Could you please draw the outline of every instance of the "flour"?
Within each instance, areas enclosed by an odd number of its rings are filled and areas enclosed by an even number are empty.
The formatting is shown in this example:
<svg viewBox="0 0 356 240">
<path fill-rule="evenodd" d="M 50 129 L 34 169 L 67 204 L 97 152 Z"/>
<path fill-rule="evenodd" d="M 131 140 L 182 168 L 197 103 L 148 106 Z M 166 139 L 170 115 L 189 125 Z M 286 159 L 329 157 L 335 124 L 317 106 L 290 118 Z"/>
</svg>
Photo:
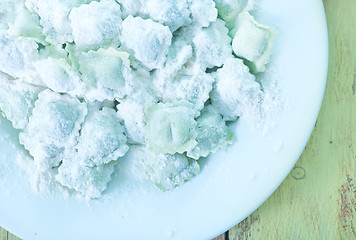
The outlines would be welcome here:
<svg viewBox="0 0 356 240">
<path fill-rule="evenodd" d="M 110 181 L 118 176 L 132 176 L 139 181 L 150 181 L 163 192 L 178 187 L 198 174 L 200 170 L 199 160 L 231 145 L 234 138 L 228 123 L 240 119 L 249 123 L 252 128 L 265 133 L 275 122 L 275 117 L 282 109 L 283 96 L 279 88 L 277 74 L 270 70 L 268 64 L 275 40 L 275 30 L 257 22 L 249 12 L 254 9 L 255 1 L 203 0 L 103 0 L 97 1 L 61 0 L 19 0 L 3 2 L 0 8 L 0 111 L 20 133 L 19 142 L 23 145 L 18 151 L 17 162 L 26 174 L 33 189 L 40 194 L 59 192 L 65 196 L 99 199 Z"/>
</svg>

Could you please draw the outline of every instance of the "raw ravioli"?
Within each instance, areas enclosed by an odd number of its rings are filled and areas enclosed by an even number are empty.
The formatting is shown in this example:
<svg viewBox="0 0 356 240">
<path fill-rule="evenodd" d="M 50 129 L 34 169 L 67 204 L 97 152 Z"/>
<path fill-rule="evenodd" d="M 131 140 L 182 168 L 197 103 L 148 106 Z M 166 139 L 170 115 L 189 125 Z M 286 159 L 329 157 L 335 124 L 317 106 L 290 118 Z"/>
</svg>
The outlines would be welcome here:
<svg viewBox="0 0 356 240">
<path fill-rule="evenodd" d="M 14 23 L 9 24 L 9 26 L 8 35 L 14 37 L 24 37 L 46 45 L 45 38 L 46 37 L 42 34 L 43 30 L 41 26 L 40 25 L 40 19 L 38 15 L 30 12 L 27 8 L 23 7 L 18 10 L 19 11 L 16 16 L 13 22 Z"/>
<path fill-rule="evenodd" d="M 220 149 L 225 149 L 228 145 L 233 143 L 233 134 L 226 125 L 226 124 L 222 117 L 216 110 L 211 107 L 207 107 L 202 113 L 197 120 L 197 128 L 198 136 L 196 140 L 198 144 L 196 147 L 187 153 L 187 156 L 194 159 L 198 159 L 202 157 L 207 157 L 210 153 L 214 153 Z"/>
<path fill-rule="evenodd" d="M 48 58 L 39 60 L 34 63 L 35 68 L 41 77 L 42 81 L 47 87 L 56 92 L 61 93 L 67 93 L 73 96 L 83 97 L 85 93 L 84 87 L 84 83 L 82 82 L 80 77 L 79 72 L 75 71 L 67 62 L 65 58 L 56 59 L 49 57 Z"/>
<path fill-rule="evenodd" d="M 150 70 L 162 67 L 166 60 L 166 56 L 167 56 L 172 39 L 172 34 L 169 29 L 169 28 L 159 23 L 154 22 L 151 19 L 145 20 L 139 17 L 134 17 L 130 16 L 124 20 L 122 24 L 121 41 L 123 46 L 131 51 L 136 59 L 142 63 L 146 67 Z"/>
<path fill-rule="evenodd" d="M 225 121 L 235 121 L 239 117 L 258 109 L 263 100 L 263 93 L 259 84 L 255 80 L 255 76 L 250 73 L 248 67 L 244 65 L 243 60 L 232 58 L 226 61 L 223 67 L 217 71 L 216 76 L 217 83 L 211 95 L 211 101 L 216 110 L 222 115 Z"/>
<path fill-rule="evenodd" d="M 146 140 L 147 148 L 152 152 L 158 154 L 168 154 L 181 153 L 193 149 L 197 143 L 195 139 L 197 136 L 195 116 L 199 114 L 199 112 L 193 109 L 194 105 L 185 100 L 164 104 L 160 103 L 153 105 L 146 109 L 144 118 L 146 134 Z"/>
<path fill-rule="evenodd" d="M 85 103 L 81 103 L 78 99 L 56 93 L 49 90 L 46 90 L 40 93 L 37 100 L 28 124 L 24 131 L 20 133 L 20 143 L 23 144 L 33 157 L 37 165 L 41 169 L 46 170 L 53 167 L 57 167 L 60 163 L 62 154 L 66 148 L 74 147 L 76 145 L 79 132 L 81 126 L 87 113 L 87 108 Z"/>
<path fill-rule="evenodd" d="M 172 155 L 168 154 L 162 155 L 164 154 L 159 155 L 147 154 L 148 156 L 145 160 L 144 165 L 145 163 L 146 172 L 149 176 L 151 180 L 155 185 L 158 188 L 163 191 L 171 190 L 172 189 L 183 184 L 185 182 L 191 179 L 195 176 L 199 174 L 200 170 L 200 166 L 195 160 L 187 158 L 184 154 L 176 154 Z"/>
<path fill-rule="evenodd" d="M 82 53 L 79 59 L 80 71 L 83 75 L 83 79 L 86 89 L 86 98 L 90 101 L 114 100 L 116 98 L 123 98 L 126 94 L 126 82 L 130 79 L 131 71 L 127 53 L 118 51 L 112 48 L 106 49 L 101 48 L 97 51 L 90 51 L 87 53 Z"/>
<path fill-rule="evenodd" d="M 0 71 L 1 71 L 15 78 L 24 78 L 28 77 L 33 69 L 32 62 L 36 59 L 38 54 L 37 49 L 38 47 L 37 43 L 32 40 L 28 40 L 23 38 L 15 38 L 17 39 L 8 38 L 4 36 L 0 36 Z"/>
<path fill-rule="evenodd" d="M 226 59 L 232 56 L 231 39 L 228 35 L 228 30 L 225 26 L 225 22 L 217 18 L 217 21 L 213 23 L 207 28 L 202 29 L 200 33 L 195 36 L 193 40 L 197 61 L 200 63 L 203 68 L 211 68 L 218 67 L 222 66 Z"/>
<path fill-rule="evenodd" d="M 144 0 L 141 12 L 148 15 L 152 19 L 165 25 L 169 27 L 172 32 L 176 31 L 180 27 L 188 25 L 191 23 L 190 15 L 190 11 L 188 9 L 188 4 L 187 0 Z"/>
<path fill-rule="evenodd" d="M 81 129 L 78 145 L 75 147 L 78 153 L 78 157 L 82 162 L 83 165 L 91 167 L 97 166 L 108 163 L 112 161 L 115 161 L 126 154 L 129 148 L 126 143 L 128 138 L 124 134 L 125 129 L 116 113 L 114 109 L 104 108 L 102 110 L 90 111 L 86 117 Z"/>
<path fill-rule="evenodd" d="M 123 161 L 118 169 L 121 178 L 132 184 L 131 180 L 152 181 L 160 190 L 167 191 L 181 185 L 199 173 L 200 168 L 197 160 L 226 147 L 233 142 L 233 136 L 228 127 L 228 121 L 234 121 L 241 117 L 258 129 L 274 110 L 274 98 L 280 100 L 274 83 L 269 77 L 256 80 L 257 73 L 264 71 L 271 54 L 276 32 L 271 28 L 257 23 L 249 13 L 254 8 L 255 0 L 0 0 L 0 113 L 9 120 L 20 132 L 19 141 L 32 157 L 26 168 L 38 189 L 66 189 L 71 193 L 79 192 L 89 198 L 99 198 L 106 187 L 115 169 L 114 165 Z M 130 149 L 136 153 L 127 155 Z"/>
<path fill-rule="evenodd" d="M 53 44 L 59 43 L 72 42 L 73 40 L 71 25 L 68 16 L 71 10 L 75 7 L 79 6 L 83 2 L 80 0 L 26 0 L 25 4 L 28 9 L 36 13 L 40 16 L 40 22 L 43 28 L 43 32 L 46 37 L 46 41 Z"/>
<path fill-rule="evenodd" d="M 5 76 L 0 76 L 0 111 L 2 115 L 12 122 L 14 128 L 19 129 L 23 129 L 27 126 L 29 118 L 32 112 L 32 110 L 35 106 L 35 102 L 38 98 L 38 94 L 43 90 L 43 88 L 34 86 L 24 82 L 20 80 L 10 80 Z"/>
<path fill-rule="evenodd" d="M 262 25 L 256 22 L 250 14 L 246 12 L 239 15 L 236 26 L 233 32 L 235 35 L 232 44 L 233 50 L 236 55 L 245 59 L 249 61 L 249 65 L 253 73 L 263 72 L 266 68 L 265 65 L 269 62 L 269 58 L 273 51 L 273 44 L 274 46 L 276 32 L 273 28 Z"/>
<path fill-rule="evenodd" d="M 71 27 L 73 31 L 73 38 L 77 47 L 81 49 L 97 49 L 106 45 L 119 46 L 119 33 L 122 21 L 121 14 L 120 5 L 115 2 L 115 0 L 103 0 L 99 2 L 94 1 L 89 4 L 85 4 L 81 5 L 77 8 L 75 8 L 70 12 L 69 17 L 71 23 Z"/>
<path fill-rule="evenodd" d="M 210 74 L 206 73 L 199 68 L 195 67 L 195 69 L 189 69 L 192 71 L 189 71 L 191 75 L 182 74 L 177 76 L 178 85 L 175 92 L 175 96 L 176 100 L 180 100 L 185 99 L 192 103 L 194 105 L 194 109 L 199 110 L 199 111 L 203 109 L 205 102 L 209 99 L 209 95 L 213 88 L 213 84 L 215 80 Z"/>
<path fill-rule="evenodd" d="M 157 99 L 156 94 L 152 85 L 152 80 L 149 74 L 148 75 L 142 74 L 138 71 L 132 71 L 131 77 L 126 83 L 126 90 L 127 96 L 123 99 L 117 99 L 122 102 L 127 101 L 135 102 L 138 104 L 144 107 L 144 108 L 155 103 L 157 103 Z"/>
<path fill-rule="evenodd" d="M 63 164 L 58 168 L 58 174 L 55 178 L 61 185 L 77 191 L 88 197 L 93 199 L 98 198 L 102 195 L 102 192 L 106 189 L 107 185 L 111 180 L 111 176 L 115 169 L 115 162 L 111 162 L 107 164 L 93 167 L 90 167 L 80 164 L 80 162 L 76 161 L 78 159 L 71 157 L 76 154 L 74 153 L 63 159 Z"/>
<path fill-rule="evenodd" d="M 175 37 L 171 46 L 170 47 L 168 56 L 166 61 L 163 67 L 159 69 L 155 70 L 152 76 L 152 82 L 154 86 L 157 96 L 161 99 L 163 99 L 170 96 L 172 89 L 176 87 L 174 79 L 178 73 L 184 66 L 193 55 L 193 51 L 192 46 L 188 44 L 181 38 Z"/>
<path fill-rule="evenodd" d="M 43 46 L 38 50 L 39 58 L 40 59 L 45 59 L 49 58 L 58 59 L 67 59 L 68 54 L 63 47 L 63 45 L 61 44 L 52 44 L 50 45 Z"/>
<path fill-rule="evenodd" d="M 215 80 L 211 75 L 203 71 L 200 67 L 195 64 L 191 66 L 186 66 L 186 68 L 178 73 L 175 78 L 171 79 L 172 78 L 159 78 L 153 80 L 156 88 L 160 95 L 163 102 L 169 102 L 181 100 L 185 99 L 193 104 L 195 110 L 199 110 L 203 109 L 205 102 L 209 99 L 209 95 L 213 88 L 213 84 Z"/>
<path fill-rule="evenodd" d="M 124 120 L 125 130 L 126 128 L 126 133 L 128 137 L 128 142 L 134 144 L 144 144 L 145 142 L 145 138 L 146 134 L 145 133 L 143 117 L 144 117 L 144 107 L 136 102 L 132 101 L 123 101 L 117 106 L 118 112 L 119 117 Z"/>
<path fill-rule="evenodd" d="M 189 0 L 191 14 L 194 22 L 198 25 L 202 27 L 207 27 L 211 24 L 209 23 L 216 21 L 218 13 L 217 9 L 215 8 L 215 4 L 213 0 Z"/>
<path fill-rule="evenodd" d="M 232 27 L 235 19 L 241 12 L 254 10 L 253 9 L 255 4 L 255 0 L 214 0 L 216 4 L 216 6 L 219 12 L 219 16 L 224 20 L 226 21 L 229 27 Z"/>
<path fill-rule="evenodd" d="M 5 34 L 9 27 L 9 23 L 11 23 L 15 20 L 17 11 L 19 11 L 19 9 L 23 7 L 24 0 L 1 0 L 0 11 L 0 34 Z"/>
<path fill-rule="evenodd" d="M 122 13 L 123 19 L 124 19 L 130 15 L 135 16 L 138 14 L 142 7 L 143 1 L 145 0 L 117 0 L 117 1 L 122 7 Z"/>
</svg>

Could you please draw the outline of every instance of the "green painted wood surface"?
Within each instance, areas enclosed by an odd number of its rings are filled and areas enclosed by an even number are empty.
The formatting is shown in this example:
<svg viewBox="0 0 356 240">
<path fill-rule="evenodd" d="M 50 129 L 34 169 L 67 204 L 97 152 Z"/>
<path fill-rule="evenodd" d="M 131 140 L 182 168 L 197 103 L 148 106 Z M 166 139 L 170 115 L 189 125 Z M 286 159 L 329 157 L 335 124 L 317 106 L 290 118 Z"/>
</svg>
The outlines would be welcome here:
<svg viewBox="0 0 356 240">
<path fill-rule="evenodd" d="M 258 209 L 249 217 L 225 234 L 217 239 L 222 240 L 246 240 L 273 239 L 330 240 L 356 240 L 356 0 L 324 0 L 325 7 L 328 23 L 330 47 L 329 73 L 325 96 L 319 117 L 315 128 L 307 146 L 296 166 L 276 192 Z M 0 240 L 19 240 L 15 236 L 0 228 Z"/>
</svg>

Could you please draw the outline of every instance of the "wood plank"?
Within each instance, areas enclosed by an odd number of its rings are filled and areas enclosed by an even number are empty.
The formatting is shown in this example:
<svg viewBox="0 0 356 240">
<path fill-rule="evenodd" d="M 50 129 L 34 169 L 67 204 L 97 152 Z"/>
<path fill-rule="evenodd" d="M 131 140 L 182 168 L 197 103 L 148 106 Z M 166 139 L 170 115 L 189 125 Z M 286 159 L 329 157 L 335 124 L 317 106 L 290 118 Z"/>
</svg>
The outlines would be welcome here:
<svg viewBox="0 0 356 240">
<path fill-rule="evenodd" d="M 341 2 L 337 0 L 324 0 L 328 22 L 330 47 L 329 74 L 325 97 L 317 123 L 311 138 L 300 159 L 293 170 L 277 191 L 257 210 L 250 216 L 230 231 L 229 236 L 230 240 L 265 239 L 342 239 L 348 240 L 356 239 L 356 114 L 356 0 L 345 0 Z"/>
<path fill-rule="evenodd" d="M 225 233 L 213 239 L 214 240 L 229 240 L 228 236 L 228 232 Z"/>
<path fill-rule="evenodd" d="M 7 235 L 7 231 L 0 227 L 0 240 L 8 240 L 7 237 L 8 233 Z"/>
<path fill-rule="evenodd" d="M 8 232 L 4 229 L 0 227 L 0 240 L 21 240 L 21 239 L 12 234 Z"/>
</svg>

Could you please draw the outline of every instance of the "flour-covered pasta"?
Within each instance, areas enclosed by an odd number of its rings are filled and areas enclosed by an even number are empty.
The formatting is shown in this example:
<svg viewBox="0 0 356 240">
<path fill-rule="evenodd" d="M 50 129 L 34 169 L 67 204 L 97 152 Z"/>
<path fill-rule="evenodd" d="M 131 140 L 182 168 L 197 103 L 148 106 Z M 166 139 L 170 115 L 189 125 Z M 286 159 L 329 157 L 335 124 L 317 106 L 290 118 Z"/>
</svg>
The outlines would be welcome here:
<svg viewBox="0 0 356 240">
<path fill-rule="evenodd" d="M 190 14 L 188 7 L 189 6 L 187 0 L 146 0 L 142 2 L 142 7 L 141 12 L 148 15 L 152 19 L 165 25 L 169 27 L 172 32 L 176 31 L 180 27 L 188 25 L 191 23 Z"/>
<path fill-rule="evenodd" d="M 63 162 L 59 168 L 58 173 L 55 177 L 56 179 L 61 185 L 77 191 L 83 194 L 89 198 L 99 198 L 104 190 L 106 189 L 107 185 L 111 180 L 111 176 L 115 169 L 115 162 L 111 162 L 107 164 L 91 167 L 82 164 L 75 158 L 72 157 L 77 155 L 74 153 L 68 154 L 67 158 L 63 158 Z"/>
<path fill-rule="evenodd" d="M 193 20 L 196 24 L 202 27 L 207 27 L 211 24 L 209 23 L 216 21 L 218 12 L 216 8 L 215 9 L 215 4 L 213 0 L 188 0 L 190 4 L 190 9 Z"/>
<path fill-rule="evenodd" d="M 6 36 L 0 36 L 0 71 L 9 75 L 15 78 L 26 78 L 30 75 L 33 68 L 32 64 L 34 60 L 36 60 L 38 55 L 37 51 L 38 45 L 35 41 L 29 39 L 23 38 L 10 38 Z"/>
<path fill-rule="evenodd" d="M 211 23 L 208 28 L 201 29 L 199 33 L 195 36 L 193 40 L 194 46 L 194 52 L 195 50 L 197 60 L 202 67 L 203 68 L 211 68 L 218 67 L 222 66 L 226 59 L 232 56 L 231 39 L 228 34 L 228 30 L 225 26 L 225 22 L 217 18 L 216 22 Z"/>
<path fill-rule="evenodd" d="M 254 73 L 262 72 L 266 69 L 265 65 L 269 62 L 269 58 L 273 51 L 273 44 L 274 46 L 276 32 L 273 28 L 262 25 L 256 22 L 252 16 L 247 12 L 246 12 L 239 15 L 237 19 L 236 25 L 233 31 L 234 37 L 232 44 L 233 50 L 236 55 L 245 59 L 249 61 L 249 65 Z"/>
<path fill-rule="evenodd" d="M 45 40 L 45 37 L 43 33 L 42 34 L 43 29 L 41 25 L 40 24 L 40 19 L 38 15 L 30 12 L 27 8 L 23 7 L 22 7 L 17 10 L 19 11 L 17 15 L 15 15 L 14 20 L 9 24 L 8 35 L 12 37 L 27 37 L 25 38 L 34 40 L 39 43 L 43 44 L 47 44 Z"/>
<path fill-rule="evenodd" d="M 224 149 L 228 145 L 233 143 L 233 133 L 230 131 L 222 117 L 215 109 L 210 106 L 207 107 L 197 119 L 197 128 L 198 136 L 196 140 L 198 145 L 193 149 L 187 153 L 187 156 L 195 159 L 199 159 L 202 157 L 207 157 L 210 153 L 214 153 L 220 149 Z"/>
<path fill-rule="evenodd" d="M 219 16 L 225 21 L 229 27 L 232 27 L 236 18 L 240 13 L 250 11 L 254 9 L 255 1 L 256 0 L 214 0 L 216 4 L 216 6 L 219 12 Z"/>
<path fill-rule="evenodd" d="M 75 147 L 78 153 L 78 158 L 87 166 L 91 167 L 109 163 L 109 162 L 114 161 L 125 155 L 129 148 L 126 143 L 128 138 L 124 134 L 125 129 L 121 121 L 114 110 L 109 108 L 104 108 L 101 110 L 93 110 L 88 113 L 82 125 L 79 138 L 78 143 Z"/>
<path fill-rule="evenodd" d="M 85 93 L 84 84 L 81 80 L 79 73 L 70 66 L 67 61 L 63 58 L 56 59 L 50 57 L 43 59 L 39 60 L 34 63 L 34 66 L 40 76 L 42 81 L 47 87 L 53 91 L 60 93 L 67 93 L 74 96 L 83 97 Z"/>
<path fill-rule="evenodd" d="M 234 135 L 229 128 L 231 121 L 264 117 L 263 112 L 275 99 L 268 91 L 274 90 L 274 86 L 261 78 L 269 60 L 275 39 L 275 29 L 259 24 L 253 17 L 255 0 L 0 0 L 0 113 L 19 131 L 19 141 L 33 160 L 29 162 L 33 178 L 72 193 L 79 193 L 89 198 L 99 198 L 105 190 L 114 172 L 122 179 L 143 176 L 140 180 L 149 180 L 158 188 L 164 191 L 172 190 L 200 173 L 200 160 L 232 144 Z M 136 164 L 136 172 L 126 167 Z"/>
<path fill-rule="evenodd" d="M 169 49 L 169 53 L 166 61 L 163 67 L 156 69 L 152 76 L 152 82 L 155 88 L 157 94 L 161 99 L 171 96 L 167 91 L 171 91 L 175 81 L 174 80 L 178 73 L 193 55 L 193 50 L 192 46 L 187 43 L 180 37 L 174 37 L 172 44 Z"/>
<path fill-rule="evenodd" d="M 0 75 L 0 113 L 5 117 L 12 122 L 14 128 L 19 129 L 23 129 L 27 126 L 29 118 L 30 117 L 39 93 L 43 90 L 43 88 L 31 85 L 20 80 L 9 80 L 6 76 Z"/>
<path fill-rule="evenodd" d="M 57 167 L 61 161 L 61 157 L 65 149 L 76 146 L 79 131 L 87 113 L 87 108 L 85 103 L 81 103 L 78 99 L 69 96 L 56 93 L 49 90 L 45 90 L 40 93 L 36 102 L 27 126 L 24 131 L 20 133 L 20 141 L 30 153 L 34 157 L 35 161 L 39 168 L 45 170 L 53 167 Z"/>
<path fill-rule="evenodd" d="M 144 127 L 145 125 L 143 120 L 144 114 L 144 107 L 140 104 L 136 102 L 132 101 L 123 101 L 117 106 L 118 112 L 117 111 L 118 115 L 121 119 L 123 119 L 128 139 L 128 142 L 135 144 L 145 144 L 145 139 L 146 135 Z"/>
<path fill-rule="evenodd" d="M 227 121 L 233 121 L 237 119 L 237 117 L 241 116 L 259 107 L 263 98 L 263 93 L 259 84 L 255 80 L 255 76 L 249 72 L 249 68 L 245 65 L 242 60 L 231 58 L 225 62 L 223 68 L 219 69 L 216 74 L 216 78 L 217 82 L 215 88 L 212 92 L 211 99 L 212 104 L 223 117 Z"/>
<path fill-rule="evenodd" d="M 126 81 L 129 81 L 131 71 L 127 52 L 121 52 L 112 48 L 106 49 L 101 48 L 97 51 L 90 51 L 87 53 L 82 53 L 79 58 L 79 63 L 80 67 L 79 69 L 83 76 L 83 80 L 85 84 L 86 92 L 86 96 L 89 101 L 94 101 L 113 100 L 116 98 L 123 98 L 126 94 Z"/>
<path fill-rule="evenodd" d="M 114 0 L 102 0 L 98 2 L 94 1 L 89 4 L 83 4 L 76 8 L 75 8 L 70 12 L 69 17 L 73 34 L 73 39 L 79 49 L 96 49 L 108 45 L 119 45 L 119 33 L 121 26 L 121 21 L 122 23 L 120 5 Z"/>
<path fill-rule="evenodd" d="M 146 67 L 150 70 L 154 69 L 159 68 L 165 63 L 166 59 L 172 39 L 172 34 L 168 27 L 156 22 L 152 21 L 151 19 L 145 20 L 140 17 L 135 17 L 129 16 L 122 22 L 121 40 L 123 47 L 128 49 L 138 61 L 140 61 L 142 65 Z"/>
<path fill-rule="evenodd" d="M 181 185 L 195 176 L 200 173 L 200 166 L 195 160 L 187 158 L 184 154 L 179 154 L 177 153 L 172 155 L 168 154 L 162 154 L 158 155 L 148 154 L 144 161 L 145 168 L 148 175 L 150 179 L 155 185 L 155 186 L 164 191 L 170 190 L 176 187 Z"/>
<path fill-rule="evenodd" d="M 17 16 L 17 14 L 16 14 L 19 10 L 19 9 L 23 8 L 24 0 L 2 0 L 0 6 L 0 35 L 5 35 L 9 29 L 9 25 L 12 24 Z"/>
<path fill-rule="evenodd" d="M 58 0 L 26 0 L 25 3 L 26 7 L 31 11 L 37 14 L 40 18 L 40 23 L 43 28 L 43 32 L 46 37 L 46 41 L 53 44 L 58 43 L 72 42 L 73 40 L 71 25 L 68 16 L 72 9 L 80 5 L 81 1 L 79 0 L 64 0 L 66 1 Z"/>
<path fill-rule="evenodd" d="M 187 75 L 183 74 L 177 76 L 178 85 L 173 95 L 176 100 L 180 100 L 185 99 L 192 103 L 194 105 L 194 109 L 199 110 L 199 111 L 203 109 L 204 105 L 209 98 L 209 95 L 213 88 L 213 83 L 214 85 L 215 80 L 210 74 L 206 73 L 199 68 L 195 69 L 192 69 L 192 75 Z"/>
<path fill-rule="evenodd" d="M 193 109 L 194 105 L 185 100 L 181 101 L 163 104 L 161 103 L 153 105 L 147 108 L 144 116 L 146 135 L 146 142 L 148 149 L 154 153 L 161 154 L 168 154 L 181 153 L 193 149 L 197 144 L 196 140 L 197 135 L 196 126 L 196 122 L 194 118 L 199 112 Z"/>
</svg>

